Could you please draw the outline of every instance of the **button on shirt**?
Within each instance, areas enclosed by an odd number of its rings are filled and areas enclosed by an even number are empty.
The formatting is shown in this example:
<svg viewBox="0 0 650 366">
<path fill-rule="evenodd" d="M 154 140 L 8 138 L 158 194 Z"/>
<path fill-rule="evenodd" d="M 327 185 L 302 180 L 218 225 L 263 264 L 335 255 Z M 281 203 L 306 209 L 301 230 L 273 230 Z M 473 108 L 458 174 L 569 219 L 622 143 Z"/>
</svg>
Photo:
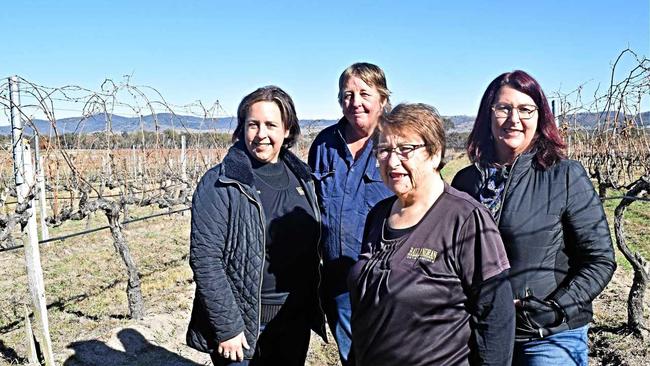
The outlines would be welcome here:
<svg viewBox="0 0 650 366">
<path fill-rule="evenodd" d="M 344 117 L 336 124 L 321 131 L 312 144 L 309 154 L 309 163 L 315 178 L 317 193 L 319 197 L 323 227 L 323 258 L 325 262 L 331 261 L 343 257 L 348 257 L 356 261 L 359 255 L 364 226 L 368 212 L 376 203 L 392 194 L 391 190 L 385 187 L 380 175 L 377 161 L 372 151 L 374 142 L 370 139 L 356 161 L 348 149 L 344 136 L 344 131 L 347 121 Z"/>
</svg>

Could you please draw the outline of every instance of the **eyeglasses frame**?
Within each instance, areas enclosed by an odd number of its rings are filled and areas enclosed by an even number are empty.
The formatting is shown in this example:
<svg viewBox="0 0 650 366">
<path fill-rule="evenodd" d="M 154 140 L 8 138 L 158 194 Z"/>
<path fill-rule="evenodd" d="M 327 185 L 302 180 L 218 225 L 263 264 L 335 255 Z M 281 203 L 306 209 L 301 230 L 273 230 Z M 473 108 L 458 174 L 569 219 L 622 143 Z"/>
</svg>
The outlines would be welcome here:
<svg viewBox="0 0 650 366">
<path fill-rule="evenodd" d="M 499 103 L 496 103 L 491 106 L 491 109 L 494 113 L 496 118 L 507 118 L 513 115 L 513 114 L 516 109 L 519 119 L 526 120 L 530 120 L 539 109 L 540 108 L 535 105 L 525 104 L 515 107 L 511 105 Z M 506 106 L 510 106 L 510 112 L 508 113 L 504 116 L 498 116 L 497 113 L 497 108 L 495 108 L 499 105 Z M 521 106 L 526 106 L 533 107 L 533 109 L 528 117 L 522 117 L 521 112 L 519 108 Z"/>
<path fill-rule="evenodd" d="M 411 158 L 411 154 L 420 148 L 430 146 L 430 144 L 421 143 L 423 144 L 406 144 L 394 147 L 395 148 L 389 148 L 385 147 L 383 148 L 375 147 L 374 150 L 375 156 L 378 161 L 384 161 L 389 159 L 391 154 L 395 153 L 400 161 L 407 161 Z M 408 152 L 404 156 L 400 149 L 404 147 L 408 146 L 412 147 L 412 150 Z M 388 153 L 385 158 L 380 158 L 379 155 L 381 150 L 385 150 Z"/>
</svg>

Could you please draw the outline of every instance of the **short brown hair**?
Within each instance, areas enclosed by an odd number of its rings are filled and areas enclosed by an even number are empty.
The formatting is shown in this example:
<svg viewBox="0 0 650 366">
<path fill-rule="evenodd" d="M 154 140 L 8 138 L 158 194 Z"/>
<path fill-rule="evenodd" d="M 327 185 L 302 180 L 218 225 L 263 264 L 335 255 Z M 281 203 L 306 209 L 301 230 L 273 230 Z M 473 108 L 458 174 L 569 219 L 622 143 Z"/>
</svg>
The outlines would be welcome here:
<svg viewBox="0 0 650 366">
<path fill-rule="evenodd" d="M 339 78 L 339 85 L 338 100 L 340 105 L 343 100 L 343 95 L 346 82 L 353 76 L 360 79 L 370 86 L 375 88 L 386 103 L 385 110 L 390 110 L 390 90 L 388 89 L 385 75 L 382 69 L 376 65 L 363 62 L 350 65 L 343 71 Z"/>
<path fill-rule="evenodd" d="M 271 102 L 276 104 L 279 108 L 285 129 L 289 131 L 288 137 L 284 139 L 283 146 L 289 148 L 293 146 L 300 134 L 300 128 L 294 104 L 290 96 L 285 91 L 278 87 L 273 85 L 269 85 L 257 89 L 243 98 L 239 105 L 237 113 L 237 118 L 238 122 L 232 136 L 232 142 L 244 139 L 245 122 L 252 105 L 258 102 Z"/>
<path fill-rule="evenodd" d="M 421 137 L 429 155 L 432 156 L 438 152 L 441 154 L 441 162 L 437 169 L 439 171 L 445 166 L 444 162 L 446 143 L 443 119 L 434 107 L 423 103 L 400 103 L 390 112 L 384 115 L 380 120 L 378 127 L 381 134 L 387 131 L 402 133 L 413 133 Z"/>
</svg>

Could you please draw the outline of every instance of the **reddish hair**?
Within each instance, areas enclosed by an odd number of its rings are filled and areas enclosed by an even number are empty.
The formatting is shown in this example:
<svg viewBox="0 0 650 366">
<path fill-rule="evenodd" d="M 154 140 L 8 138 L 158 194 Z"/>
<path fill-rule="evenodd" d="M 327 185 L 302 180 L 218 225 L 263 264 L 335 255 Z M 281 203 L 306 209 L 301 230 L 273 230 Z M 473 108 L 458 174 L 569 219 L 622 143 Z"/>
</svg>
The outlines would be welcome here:
<svg viewBox="0 0 650 366">
<path fill-rule="evenodd" d="M 555 119 L 543 90 L 536 80 L 526 72 L 519 70 L 514 71 L 501 74 L 489 84 L 482 97 L 474 125 L 467 142 L 467 152 L 471 161 L 492 164 L 496 163 L 496 156 L 493 138 L 491 130 L 491 118 L 492 112 L 491 108 L 498 92 L 502 87 L 507 86 L 525 94 L 531 97 L 538 108 L 538 123 L 535 135 L 527 151 L 535 151 L 534 161 L 538 167 L 545 169 L 567 157 L 565 151 L 566 146 L 555 123 Z"/>
</svg>

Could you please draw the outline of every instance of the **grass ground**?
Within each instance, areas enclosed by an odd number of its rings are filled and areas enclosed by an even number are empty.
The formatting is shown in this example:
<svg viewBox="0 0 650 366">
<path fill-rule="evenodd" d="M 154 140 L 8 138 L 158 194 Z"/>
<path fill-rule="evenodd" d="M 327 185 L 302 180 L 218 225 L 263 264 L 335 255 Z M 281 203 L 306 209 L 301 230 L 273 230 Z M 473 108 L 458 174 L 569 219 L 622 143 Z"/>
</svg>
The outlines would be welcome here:
<svg viewBox="0 0 650 366">
<path fill-rule="evenodd" d="M 126 297 L 126 275 L 121 262 L 113 247 L 107 231 L 43 245 L 41 249 L 51 333 L 57 364 L 70 366 L 97 365 L 209 365 L 209 360 L 205 356 L 184 346 L 184 335 L 193 295 L 193 284 L 188 262 L 189 215 L 174 214 L 131 224 L 125 230 L 130 247 L 140 271 L 147 316 L 141 321 L 129 321 Z M 650 344 L 648 340 L 640 341 L 622 332 L 626 319 L 626 301 L 632 274 L 622 255 L 617 256 L 619 266 L 611 283 L 594 304 L 594 322 L 590 333 L 591 349 L 591 364 L 646 366 Z M 4 275 L 0 281 L 0 365 L 26 364 L 23 313 L 29 302 L 23 250 L 0 253 L 0 265 Z M 650 239 L 647 228 L 650 223 L 650 202 L 632 204 L 625 219 L 630 245 L 650 257 Z M 309 365 L 337 365 L 336 348 L 313 337 L 308 360 Z M 52 230 L 51 235 L 105 225 L 103 214 L 98 213 L 88 221 L 74 222 Z M 456 171 L 468 162 L 457 155 L 442 172 L 449 182 Z M 130 212 L 136 217 L 152 213 L 151 207 Z M 605 206 L 610 220 L 615 202 L 607 201 Z"/>
</svg>

